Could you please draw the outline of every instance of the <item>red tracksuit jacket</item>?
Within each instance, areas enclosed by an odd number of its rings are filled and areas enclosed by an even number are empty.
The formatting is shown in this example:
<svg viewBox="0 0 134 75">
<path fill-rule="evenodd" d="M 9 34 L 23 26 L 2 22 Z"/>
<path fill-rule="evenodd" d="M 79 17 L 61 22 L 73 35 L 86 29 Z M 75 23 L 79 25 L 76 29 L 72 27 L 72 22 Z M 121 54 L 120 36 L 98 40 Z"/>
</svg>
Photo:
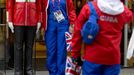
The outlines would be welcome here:
<svg viewBox="0 0 134 75">
<path fill-rule="evenodd" d="M 74 24 L 74 23 L 76 19 L 75 9 L 74 9 L 72 0 L 66 0 L 66 4 L 67 10 L 66 8 L 69 19 L 70 24 Z M 48 16 L 47 12 L 49 1 L 50 0 L 42 0 L 42 23 L 43 21 L 42 25 L 45 30 L 47 29 L 47 14 Z"/>
<path fill-rule="evenodd" d="M 100 64 L 110 65 L 113 64 L 120 64 L 120 43 L 122 34 L 122 30 L 124 26 L 124 24 L 131 21 L 132 19 L 132 12 L 129 10 L 124 6 L 124 9 L 125 11 L 119 15 L 114 16 L 103 13 L 102 13 L 98 7 L 96 2 L 94 0 L 93 4 L 99 17 L 98 22 L 100 30 L 98 35 L 93 43 L 89 45 L 85 44 L 84 49 L 84 56 L 83 56 L 85 60 L 95 63 Z M 86 4 L 82 9 L 77 19 L 75 24 L 73 37 L 72 42 L 72 51 L 71 55 L 75 58 L 79 56 L 80 56 L 81 45 L 82 43 L 81 30 L 84 24 L 88 19 L 90 15 L 90 10 L 88 4 Z"/>
<path fill-rule="evenodd" d="M 13 22 L 14 25 L 21 26 L 36 26 L 38 21 L 39 23 L 41 20 L 41 0 L 7 0 L 7 10 L 9 13 L 9 14 L 8 18 L 9 16 L 8 20 L 9 22 Z"/>
</svg>

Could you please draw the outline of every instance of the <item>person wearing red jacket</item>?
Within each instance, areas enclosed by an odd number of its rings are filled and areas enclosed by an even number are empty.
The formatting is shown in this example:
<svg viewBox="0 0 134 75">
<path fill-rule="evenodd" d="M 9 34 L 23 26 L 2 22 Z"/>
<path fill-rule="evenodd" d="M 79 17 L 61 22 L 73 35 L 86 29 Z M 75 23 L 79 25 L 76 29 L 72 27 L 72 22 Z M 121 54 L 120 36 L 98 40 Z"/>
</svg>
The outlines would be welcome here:
<svg viewBox="0 0 134 75">
<path fill-rule="evenodd" d="M 33 68 L 32 65 L 32 58 L 33 48 L 34 40 L 36 33 L 37 32 L 39 31 L 41 24 L 41 0 L 7 0 L 7 19 L 8 25 L 12 32 L 13 34 L 14 32 L 14 46 L 15 50 L 14 55 L 14 61 L 15 75 L 33 75 L 32 68 Z M 25 48 L 23 52 L 23 47 L 25 44 Z"/>
<path fill-rule="evenodd" d="M 43 1 L 42 8 L 42 10 L 43 8 L 42 13 L 43 11 L 42 16 L 43 14 L 42 19 L 43 23 L 42 26 L 44 27 L 45 33 L 45 40 L 47 51 L 47 67 L 50 75 L 65 75 L 65 68 L 66 58 L 67 54 L 66 47 L 65 32 L 69 30 L 71 32 L 73 32 L 73 25 L 75 21 L 76 17 L 75 11 L 74 9 L 72 0 L 41 0 Z"/>
<path fill-rule="evenodd" d="M 120 45 L 122 34 L 122 30 L 125 24 L 131 22 L 132 20 L 132 12 L 125 6 L 123 4 L 120 0 L 93 0 L 92 3 L 98 15 L 98 19 L 97 22 L 99 26 L 99 32 L 96 37 L 94 41 L 90 44 L 85 44 L 84 49 L 84 53 L 83 57 L 84 61 L 82 67 L 82 75 L 119 75 L 120 69 Z M 77 19 L 75 24 L 73 36 L 72 41 L 72 50 L 71 54 L 72 58 L 76 60 L 77 59 L 81 56 L 80 52 L 81 50 L 82 38 L 81 31 L 83 27 L 83 26 L 90 16 L 90 9 L 87 3 L 82 9 Z"/>
</svg>

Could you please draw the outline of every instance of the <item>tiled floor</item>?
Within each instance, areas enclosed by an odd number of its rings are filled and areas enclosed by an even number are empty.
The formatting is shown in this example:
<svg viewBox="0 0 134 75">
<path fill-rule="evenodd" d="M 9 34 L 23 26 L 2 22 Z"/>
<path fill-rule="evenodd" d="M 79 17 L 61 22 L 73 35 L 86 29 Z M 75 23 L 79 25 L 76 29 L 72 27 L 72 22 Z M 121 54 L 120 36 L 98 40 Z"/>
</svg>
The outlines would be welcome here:
<svg viewBox="0 0 134 75">
<path fill-rule="evenodd" d="M 134 75 L 134 68 L 132 69 L 123 69 L 121 70 L 121 74 L 119 75 Z M 36 75 L 49 75 L 48 72 L 49 71 L 38 71 L 37 70 Z M 6 70 L 6 75 L 13 75 L 13 70 L 8 70 L 7 72 Z M 2 75 L 1 73 L 0 75 Z"/>
</svg>

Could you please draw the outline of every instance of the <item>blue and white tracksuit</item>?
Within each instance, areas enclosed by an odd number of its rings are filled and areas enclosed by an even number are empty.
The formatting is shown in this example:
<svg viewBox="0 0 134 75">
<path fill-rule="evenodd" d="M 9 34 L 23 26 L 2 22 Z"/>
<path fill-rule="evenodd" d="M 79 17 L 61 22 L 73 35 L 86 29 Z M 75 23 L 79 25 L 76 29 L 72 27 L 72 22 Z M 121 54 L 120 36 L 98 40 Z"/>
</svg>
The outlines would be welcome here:
<svg viewBox="0 0 134 75">
<path fill-rule="evenodd" d="M 49 74 L 52 75 L 65 75 L 65 70 L 66 56 L 67 54 L 66 47 L 65 32 L 68 31 L 69 26 L 69 22 L 67 14 L 66 5 L 66 0 L 60 0 L 60 4 L 58 0 L 53 0 L 56 2 L 52 2 L 52 0 L 50 0 L 49 3 L 48 9 L 47 12 L 48 10 L 47 14 L 48 12 L 47 28 L 45 35 L 45 40 L 47 51 L 47 67 L 49 71 Z M 61 10 L 65 18 L 66 19 L 62 22 L 58 23 L 58 21 L 54 18 L 54 14 L 52 13 L 57 10 Z"/>
</svg>

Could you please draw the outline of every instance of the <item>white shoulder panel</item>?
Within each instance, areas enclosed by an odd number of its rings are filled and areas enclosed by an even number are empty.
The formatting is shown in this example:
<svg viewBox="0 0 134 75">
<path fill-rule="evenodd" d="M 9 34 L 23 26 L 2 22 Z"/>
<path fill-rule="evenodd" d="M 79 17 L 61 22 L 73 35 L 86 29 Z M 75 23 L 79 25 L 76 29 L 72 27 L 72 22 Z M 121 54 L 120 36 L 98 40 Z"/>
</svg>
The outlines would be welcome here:
<svg viewBox="0 0 134 75">
<path fill-rule="evenodd" d="M 36 0 L 16 0 L 16 2 L 27 2 L 25 1 L 30 2 L 36 2 Z"/>
</svg>

